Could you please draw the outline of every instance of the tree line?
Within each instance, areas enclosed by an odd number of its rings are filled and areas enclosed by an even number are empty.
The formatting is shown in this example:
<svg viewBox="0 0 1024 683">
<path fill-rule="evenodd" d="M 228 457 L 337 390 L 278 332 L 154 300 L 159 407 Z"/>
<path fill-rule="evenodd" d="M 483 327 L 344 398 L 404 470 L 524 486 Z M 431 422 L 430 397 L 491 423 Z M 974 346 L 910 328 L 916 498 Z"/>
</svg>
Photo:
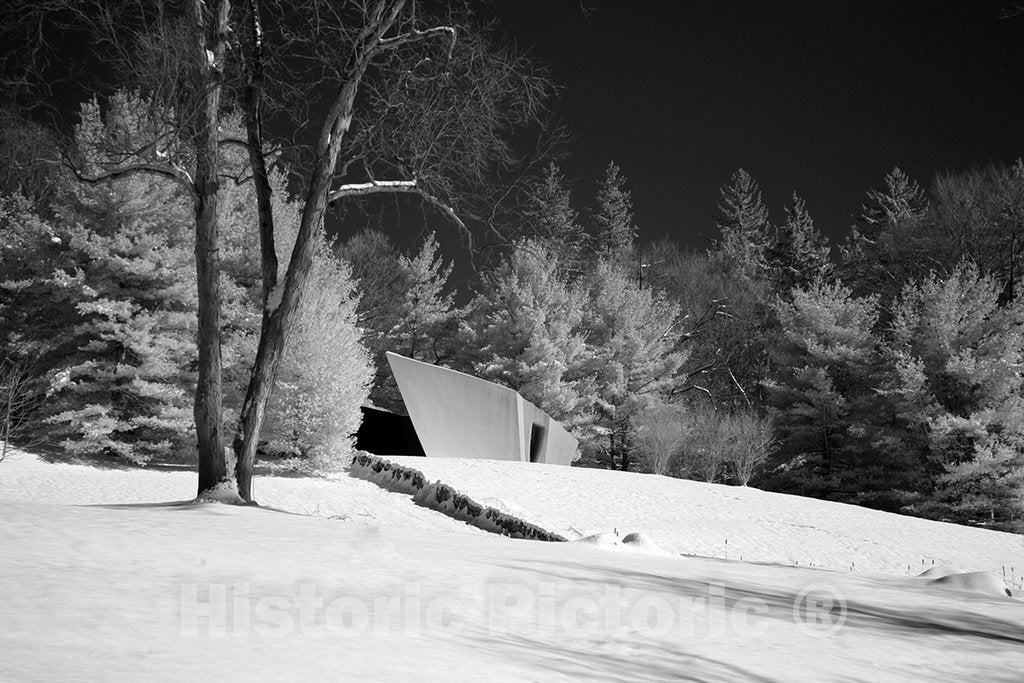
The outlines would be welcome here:
<svg viewBox="0 0 1024 683">
<path fill-rule="evenodd" d="M 567 426 L 581 440 L 581 464 L 764 487 L 937 518 L 1020 529 L 1022 486 L 1020 240 L 1024 216 L 1024 163 L 938 175 L 927 192 L 897 168 L 870 191 L 845 240 L 832 247 L 797 194 L 774 218 L 750 175 L 740 169 L 721 190 L 717 209 L 718 237 L 709 249 L 691 250 L 637 227 L 625 173 L 611 163 L 588 202 L 578 202 L 557 165 L 514 155 L 509 131 L 543 126 L 544 73 L 464 15 L 432 17 L 403 2 L 311 3 L 306 14 L 275 4 L 187 3 L 174 11 L 109 13 L 99 0 L 70 13 L 115 55 L 113 85 L 82 105 L 67 135 L 27 119 L 13 102 L 3 109 L 0 161 L 0 349 L 8 407 L 0 416 L 11 439 L 40 439 L 67 452 L 135 462 L 199 462 L 199 492 L 248 502 L 256 454 L 315 471 L 337 466 L 345 459 L 363 402 L 402 412 L 401 400 L 383 357 L 385 350 L 456 368 L 511 387 Z M 431 235 L 406 254 L 380 229 L 328 240 L 322 227 L 330 207 L 357 208 L 371 195 L 411 196 L 450 222 L 474 256 L 474 277 L 458 291 L 451 280 L 452 264 Z M 296 117 L 296 140 L 271 139 L 262 118 Z M 328 112 L 312 119 L 302 107 L 318 98 Z M 199 43 L 177 51 L 186 28 Z M 303 68 L 324 76 L 319 81 L 295 78 Z"/>
</svg>

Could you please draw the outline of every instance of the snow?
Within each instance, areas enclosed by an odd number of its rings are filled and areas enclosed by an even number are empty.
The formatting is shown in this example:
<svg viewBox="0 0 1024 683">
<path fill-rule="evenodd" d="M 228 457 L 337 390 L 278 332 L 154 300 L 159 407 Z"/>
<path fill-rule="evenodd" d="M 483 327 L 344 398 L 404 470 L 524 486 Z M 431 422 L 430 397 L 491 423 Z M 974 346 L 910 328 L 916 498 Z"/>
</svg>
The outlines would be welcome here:
<svg viewBox="0 0 1024 683">
<path fill-rule="evenodd" d="M 1012 595 L 1011 591 L 1007 588 L 1004 581 L 990 572 L 979 572 L 948 573 L 937 578 L 929 578 L 925 580 L 928 585 L 994 597 L 1001 597 L 1005 595 Z"/>
<path fill-rule="evenodd" d="M 263 507 L 194 504 L 196 474 L 187 471 L 121 470 L 48 463 L 18 452 L 0 465 L 0 653 L 0 680 L 340 679 L 505 680 L 838 680 L 1015 680 L 1024 666 L 1024 602 L 963 587 L 933 585 L 941 570 L 927 577 L 863 574 L 856 572 L 621 551 L 610 552 L 600 544 L 523 541 L 480 530 L 414 502 L 412 496 L 343 474 L 328 480 L 261 476 L 254 484 Z M 745 490 L 729 492 L 649 477 L 649 492 L 637 476 L 562 468 L 503 467 L 473 464 L 446 464 L 447 484 L 468 492 L 480 504 L 490 491 L 512 509 L 553 523 L 588 526 L 621 545 L 649 547 L 694 538 L 688 551 L 727 533 L 746 549 L 786 544 L 775 552 L 826 559 L 836 554 L 830 534 L 868 521 L 844 507 Z M 998 570 L 991 557 L 1024 564 L 1024 542 L 985 531 L 877 517 L 879 550 L 863 542 L 846 551 L 859 565 L 883 564 L 899 552 L 890 543 L 913 549 L 922 530 L 951 557 L 950 572 Z M 740 497 L 751 523 L 743 526 L 727 494 Z M 808 534 L 794 520 L 798 512 L 824 533 Z M 634 501 L 603 498 L 611 491 L 636 495 Z M 860 527 L 841 538 L 870 537 Z M 435 463 L 420 460 L 429 478 Z M 727 506 L 718 517 L 706 507 Z M 686 522 L 670 535 L 672 520 Z"/>
<path fill-rule="evenodd" d="M 406 456 L 387 456 L 388 462 L 416 471 L 428 482 L 440 481 L 483 505 L 517 510 L 527 522 L 570 539 L 616 530 L 623 535 L 640 531 L 668 550 L 688 555 L 868 573 L 910 576 L 937 564 L 958 572 L 1006 570 L 1009 581 L 1012 566 L 1017 583 L 1024 572 L 1024 536 L 961 526 L 881 512 L 857 506 L 761 491 L 754 488 L 702 483 L 654 475 L 492 460 L 441 459 Z"/>
</svg>

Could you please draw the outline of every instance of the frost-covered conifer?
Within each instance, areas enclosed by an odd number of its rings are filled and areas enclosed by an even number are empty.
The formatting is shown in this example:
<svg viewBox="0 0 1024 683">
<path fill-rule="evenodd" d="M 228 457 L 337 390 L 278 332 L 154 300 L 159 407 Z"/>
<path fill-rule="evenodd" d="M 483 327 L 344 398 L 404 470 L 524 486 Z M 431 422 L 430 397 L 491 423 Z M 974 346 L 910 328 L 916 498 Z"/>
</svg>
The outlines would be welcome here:
<svg viewBox="0 0 1024 683">
<path fill-rule="evenodd" d="M 584 289 L 570 283 L 559 267 L 558 259 L 543 243 L 523 240 L 515 246 L 496 269 L 485 277 L 481 290 L 472 304 L 471 345 L 475 374 L 514 389 L 568 427 L 577 431 L 590 422 L 594 387 L 585 370 L 592 353 L 585 341 L 582 326 L 586 296 Z"/>
<path fill-rule="evenodd" d="M 454 294 L 449 284 L 452 266 L 441 257 L 438 244 L 433 234 L 429 235 L 414 256 L 400 255 L 385 234 L 375 231 L 364 231 L 347 241 L 338 251 L 351 268 L 360 293 L 358 315 L 364 342 L 374 358 L 375 375 L 370 398 L 374 405 L 394 412 L 405 413 L 401 396 L 386 360 L 385 353 L 389 351 L 432 364 L 451 362 L 456 356 L 455 340 L 462 311 L 454 302 Z"/>
<path fill-rule="evenodd" d="M 528 224 L 527 233 L 532 240 L 542 244 L 555 255 L 562 269 L 571 276 L 579 276 L 586 268 L 586 260 L 593 250 L 591 239 L 580 223 L 578 212 L 573 208 L 571 192 L 565 187 L 565 180 L 560 170 L 555 164 L 551 164 L 543 177 L 534 187 L 527 203 L 525 219 Z"/>
<path fill-rule="evenodd" d="M 962 265 L 945 278 L 934 273 L 919 283 L 906 286 L 894 314 L 891 335 L 885 348 L 893 369 L 883 391 L 897 403 L 899 420 L 908 435 L 905 444 L 916 448 L 939 476 L 938 498 L 966 515 L 974 510 L 999 521 L 1021 518 L 1021 469 L 1024 465 L 1024 433 L 1021 415 L 1024 384 L 1020 371 L 1024 361 L 1024 304 L 1018 301 L 999 306 L 1001 287 L 993 277 L 981 275 L 973 265 Z"/>
<path fill-rule="evenodd" d="M 767 268 L 767 253 L 774 243 L 767 210 L 763 203 L 760 190 L 752 177 L 742 168 L 733 173 L 728 182 L 720 191 L 717 222 L 721 235 L 719 249 L 739 272 L 749 277 L 762 276 Z"/>
<path fill-rule="evenodd" d="M 609 464 L 616 464 L 625 470 L 629 468 L 633 438 L 631 421 L 642 407 L 681 388 L 686 380 L 681 368 L 689 355 L 683 344 L 684 340 L 679 306 L 659 291 L 643 289 L 625 273 L 609 262 L 601 261 L 587 278 L 588 296 L 584 320 L 587 341 L 593 359 L 591 365 L 596 389 L 596 424 L 606 441 Z"/>
<path fill-rule="evenodd" d="M 638 229 L 634 221 L 631 193 L 625 188 L 626 180 L 620 169 L 615 163 L 611 162 L 606 169 L 605 175 L 599 185 L 596 200 L 597 206 L 593 216 L 595 235 L 599 250 L 604 258 L 615 262 L 621 267 L 628 267 L 632 260 Z"/>
<path fill-rule="evenodd" d="M 777 291 L 787 295 L 793 287 L 805 287 L 817 278 L 826 277 L 831 273 L 830 248 L 827 239 L 816 228 L 803 200 L 794 193 L 791 205 L 785 208 L 786 221 L 778 228 L 775 243 L 768 251 L 768 262 Z"/>
<path fill-rule="evenodd" d="M 877 319 L 877 302 L 873 297 L 857 298 L 848 287 L 818 280 L 805 289 L 794 289 L 789 300 L 778 300 L 776 307 L 781 331 L 771 349 L 778 375 L 766 384 L 771 405 L 775 407 L 775 423 L 780 444 L 775 465 L 785 472 L 785 480 L 809 492 L 833 495 L 847 471 L 866 449 L 870 428 L 864 422 L 878 408 L 873 390 L 877 363 L 876 344 L 873 328 Z"/>
</svg>

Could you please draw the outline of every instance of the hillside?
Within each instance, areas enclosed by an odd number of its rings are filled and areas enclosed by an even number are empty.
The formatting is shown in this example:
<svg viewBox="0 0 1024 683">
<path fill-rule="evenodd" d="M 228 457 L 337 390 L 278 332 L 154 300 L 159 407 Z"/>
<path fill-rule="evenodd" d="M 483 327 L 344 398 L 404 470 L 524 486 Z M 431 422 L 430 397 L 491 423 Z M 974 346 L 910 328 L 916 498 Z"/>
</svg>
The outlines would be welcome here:
<svg viewBox="0 0 1024 683">
<path fill-rule="evenodd" d="M 267 477 L 256 482 L 264 509 L 180 503 L 194 493 L 193 473 L 110 470 L 41 462 L 26 453 L 0 464 L 0 581 L 5 627 L 0 633 L 0 680 L 29 680 L 62 678 L 145 679 L 219 678 L 391 680 L 414 673 L 420 679 L 568 680 L 582 678 L 609 680 L 888 680 L 1014 679 L 1024 667 L 1024 603 L 986 590 L 978 581 L 884 576 L 693 557 L 665 557 L 642 552 L 611 552 L 582 543 L 527 542 L 489 534 L 413 503 L 412 498 L 342 474 L 331 480 Z M 507 507 L 531 504 L 518 490 L 547 495 L 568 484 L 559 500 L 524 514 L 600 530 L 618 523 L 625 503 L 591 498 L 579 489 L 592 487 L 607 497 L 611 473 L 475 466 L 466 468 L 462 485 L 505 491 Z M 713 538 L 724 534 L 706 511 L 671 537 L 663 536 L 673 520 L 686 520 L 685 507 L 669 516 L 662 497 L 660 522 L 647 530 L 661 542 L 677 544 L 685 535 Z M 769 494 L 736 492 L 767 535 L 755 548 L 801 539 L 787 524 L 770 526 L 768 509 L 757 510 L 751 501 Z M 989 532 L 937 525 L 932 533 L 995 554 L 999 546 Z M 636 510 L 666 494 L 668 482 L 625 476 Z M 840 528 L 842 508 L 809 502 L 804 512 L 821 530 Z M 706 507 L 716 504 L 711 489 L 677 482 L 675 491 Z M 823 544 L 798 549 L 814 557 L 830 557 Z M 905 541 L 917 533 L 916 520 L 908 520 Z M 633 517 L 618 531 L 634 530 L 641 517 Z M 537 481 L 552 480 L 547 493 Z"/>
<path fill-rule="evenodd" d="M 762 491 L 754 488 L 712 484 L 653 475 L 486 460 L 438 459 L 388 455 L 387 460 L 421 472 L 427 480 L 442 481 L 484 505 L 501 509 L 568 539 L 606 531 L 643 532 L 679 554 L 892 575 L 916 574 L 933 566 L 946 566 L 961 571 L 1007 571 L 1007 580 L 1019 579 L 1024 571 L 1024 538 L 1018 535 L 915 518 L 844 504 Z"/>
</svg>

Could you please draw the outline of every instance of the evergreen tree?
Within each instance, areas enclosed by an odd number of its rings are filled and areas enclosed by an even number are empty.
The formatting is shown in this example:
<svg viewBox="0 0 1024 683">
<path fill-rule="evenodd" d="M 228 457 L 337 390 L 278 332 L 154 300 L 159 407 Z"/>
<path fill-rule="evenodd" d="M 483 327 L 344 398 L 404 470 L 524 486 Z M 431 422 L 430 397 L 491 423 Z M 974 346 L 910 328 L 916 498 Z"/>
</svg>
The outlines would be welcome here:
<svg viewBox="0 0 1024 683">
<path fill-rule="evenodd" d="M 439 246 L 433 234 L 429 235 L 415 255 L 410 257 L 399 253 L 384 234 L 376 231 L 364 231 L 344 244 L 338 251 L 351 266 L 360 294 L 358 316 L 364 342 L 374 358 L 375 374 L 370 399 L 374 405 L 394 412 L 405 413 L 404 405 L 385 356 L 388 351 L 433 364 L 450 363 L 456 354 L 455 340 L 459 332 L 458 323 L 463 311 L 454 304 L 454 293 L 448 289 L 452 266 L 439 255 Z"/>
<path fill-rule="evenodd" d="M 65 451 L 73 455 L 105 453 L 143 464 L 154 457 L 180 457 L 191 451 L 192 427 L 191 392 L 194 385 L 196 299 L 193 272 L 188 201 L 175 187 L 144 176 L 135 176 L 98 186 L 75 186 L 72 205 L 62 210 L 62 267 L 41 282 L 58 297 L 72 298 L 79 319 L 63 333 L 75 348 L 49 370 L 50 387 L 46 410 L 52 438 L 62 438 Z"/>
<path fill-rule="evenodd" d="M 394 350 L 403 355 L 437 364 L 449 358 L 453 351 L 449 342 L 453 338 L 461 312 L 454 304 L 454 292 L 447 290 L 453 266 L 442 259 L 434 233 L 428 236 L 414 256 L 399 256 L 398 266 L 404 292 L 397 310 L 399 320 L 388 335 Z"/>
<path fill-rule="evenodd" d="M 858 221 L 861 228 L 857 233 L 864 239 L 869 241 L 894 228 L 920 218 L 926 214 L 928 209 L 928 200 L 920 186 L 896 166 L 884 177 L 885 188 L 869 190 Z"/>
<path fill-rule="evenodd" d="M 607 167 L 604 178 L 599 184 L 596 200 L 597 206 L 593 218 L 598 251 L 604 258 L 612 261 L 621 267 L 628 267 L 633 259 L 634 244 L 638 234 L 638 230 L 634 222 L 631 194 L 625 187 L 626 181 L 618 166 L 612 161 Z"/>
<path fill-rule="evenodd" d="M 37 360 L 44 368 L 75 348 L 65 331 L 82 320 L 73 294 L 65 288 L 53 285 L 56 278 L 65 272 L 66 260 L 65 235 L 55 221 L 42 220 L 32 209 L 30 201 L 20 195 L 0 196 L 0 347 L 5 355 L 17 362 Z"/>
<path fill-rule="evenodd" d="M 877 317 L 877 300 L 873 297 L 857 298 L 844 285 L 817 280 L 805 289 L 793 289 L 791 300 L 778 300 L 777 309 L 781 332 L 771 350 L 778 369 L 776 378 L 767 384 L 768 394 L 775 411 L 775 424 L 780 444 L 776 459 L 775 486 L 812 494 L 843 498 L 849 495 L 848 471 L 858 468 L 872 452 L 868 439 L 871 435 L 870 416 L 878 408 L 873 390 L 877 369 L 876 341 L 873 330 Z"/>
<path fill-rule="evenodd" d="M 827 277 L 831 274 L 830 247 L 826 238 L 818 232 L 803 200 L 794 193 L 791 205 L 785 208 L 786 221 L 778 230 L 775 244 L 768 252 L 768 262 L 778 291 L 785 294 L 795 287 L 806 287 L 817 278 Z"/>
<path fill-rule="evenodd" d="M 74 181 L 60 183 L 52 220 L 40 221 L 15 200 L 4 201 L 1 220 L 9 247 L 0 254 L 4 282 L 0 286 L 0 335 L 6 354 L 32 359 L 43 374 L 46 439 L 63 443 L 70 454 L 113 455 L 141 463 L 153 458 L 183 460 L 194 459 L 191 398 L 195 385 L 195 266 L 190 199 L 177 185 L 149 174 L 135 174 L 94 184 Z M 259 272 L 254 201 L 248 184 L 223 183 L 218 194 L 224 268 L 220 284 L 223 307 L 223 364 L 226 388 L 239 388 L 226 404 L 239 404 L 259 331 Z M 95 103 L 84 105 L 76 139 L 83 167 L 123 146 L 125 156 L 133 154 L 142 129 L 153 126 L 146 100 L 118 92 L 103 115 Z M 293 223 L 297 208 L 288 203 L 282 175 L 275 174 L 275 210 L 283 224 Z M 225 172 L 238 172 L 245 163 L 244 154 L 226 154 Z M 170 135 L 163 140 L 169 149 L 176 144 Z M 224 121 L 226 131 L 234 124 Z"/>
<path fill-rule="evenodd" d="M 565 186 L 565 180 L 559 168 L 553 163 L 547 167 L 545 174 L 534 186 L 527 201 L 525 216 L 531 241 L 542 244 L 554 254 L 561 266 L 567 273 L 578 276 L 585 268 L 586 257 L 591 250 L 590 239 L 580 223 L 578 213 L 573 207 L 571 193 Z"/>
<path fill-rule="evenodd" d="M 567 427 L 579 433 L 590 423 L 594 396 L 593 381 L 586 373 L 591 351 L 587 346 L 581 327 L 587 291 L 569 282 L 562 273 L 557 258 L 544 242 L 522 241 L 515 245 L 495 271 L 484 277 L 480 292 L 471 305 L 471 329 L 465 346 L 475 348 L 473 371 L 479 376 L 512 388 Z"/>
<path fill-rule="evenodd" d="M 925 252 L 935 253 L 924 241 L 923 227 L 929 212 L 928 200 L 920 186 L 897 167 L 885 176 L 883 187 L 870 190 L 848 238 L 840 250 L 843 274 L 853 284 L 857 292 L 871 292 L 879 294 L 886 306 L 898 295 L 904 281 L 918 273 L 921 267 L 929 267 Z"/>
<path fill-rule="evenodd" d="M 928 465 L 937 487 L 936 503 L 965 514 L 986 507 L 986 516 L 999 521 L 1020 517 L 1020 470 L 1024 448 L 1021 425 L 1022 390 L 1024 383 L 1019 370 L 1024 359 L 1024 304 L 998 305 L 1002 287 L 993 277 L 980 274 L 976 265 L 964 264 L 945 277 L 935 274 L 905 288 L 894 314 L 886 351 L 893 369 L 882 391 L 895 402 L 905 437 L 899 447 L 916 451 Z M 927 496 L 932 482 L 924 481 L 920 492 Z M 925 502 L 917 507 L 926 512 L 929 506 Z"/>
<path fill-rule="evenodd" d="M 719 249 L 740 273 L 748 277 L 760 276 L 766 271 L 768 250 L 774 246 L 774 240 L 767 210 L 763 203 L 760 190 L 752 177 L 742 168 L 733 173 L 728 182 L 720 191 L 717 224 L 721 234 Z"/>
<path fill-rule="evenodd" d="M 612 263 L 600 261 L 589 276 L 589 294 L 584 323 L 593 356 L 592 366 L 597 395 L 596 408 L 597 433 L 607 444 L 605 451 L 609 465 L 629 470 L 633 446 L 633 418 L 646 406 L 681 389 L 687 379 L 681 371 L 689 353 L 685 350 L 680 308 L 661 292 L 643 289 Z"/>
</svg>

